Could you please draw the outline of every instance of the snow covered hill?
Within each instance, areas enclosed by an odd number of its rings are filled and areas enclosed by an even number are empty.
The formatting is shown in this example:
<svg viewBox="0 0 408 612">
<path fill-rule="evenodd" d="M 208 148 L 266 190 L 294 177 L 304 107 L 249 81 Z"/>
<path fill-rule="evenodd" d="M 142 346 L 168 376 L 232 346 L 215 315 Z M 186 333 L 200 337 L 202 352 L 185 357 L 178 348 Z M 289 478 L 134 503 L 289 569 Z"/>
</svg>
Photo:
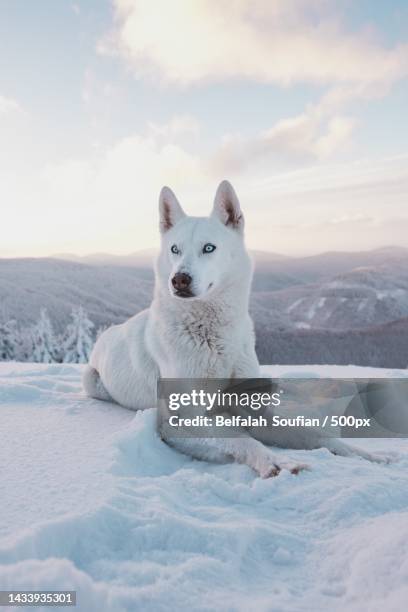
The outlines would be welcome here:
<svg viewBox="0 0 408 612">
<path fill-rule="evenodd" d="M 309 257 L 294 258 L 254 251 L 255 272 L 252 287 L 251 314 L 259 327 L 298 329 L 353 329 L 382 324 L 408 316 L 408 249 L 388 248 L 358 253 L 326 253 Z M 152 250 L 124 256 L 97 254 L 88 257 L 60 256 L 74 258 L 75 261 L 52 258 L 0 259 L 0 324 L 14 318 L 21 327 L 36 323 L 42 308 L 46 308 L 56 332 L 61 332 L 67 324 L 73 307 L 84 306 L 96 328 L 121 322 L 149 305 L 153 291 Z"/>
<path fill-rule="evenodd" d="M 246 610 L 292 612 L 330 610 L 403 612 L 408 596 L 408 440 L 365 440 L 366 447 L 395 452 L 399 461 L 389 465 L 370 464 L 363 460 L 335 457 L 325 450 L 290 452 L 313 469 L 296 477 L 283 472 L 276 478 L 261 481 L 248 467 L 237 465 L 212 465 L 190 459 L 165 445 L 155 433 L 155 410 L 137 413 L 83 397 L 80 386 L 81 366 L 0 363 L 1 474 L 0 487 L 0 583 L 2 589 L 77 589 L 80 612 Z M 408 376 L 408 372 L 346 367 L 264 367 L 271 376 Z"/>
<path fill-rule="evenodd" d="M 408 268 L 406 262 L 400 265 L 357 268 L 349 272 L 337 276 L 318 284 L 297 286 L 277 291 L 258 292 L 254 296 L 257 306 L 275 314 L 270 322 L 281 324 L 288 328 L 341 330 L 360 329 L 370 326 L 385 324 L 408 316 Z M 280 320 L 276 318 L 280 314 Z"/>
<path fill-rule="evenodd" d="M 121 322 L 149 305 L 152 295 L 152 271 L 131 267 L 107 266 L 95 266 L 79 263 L 47 258 L 0 259 L 0 323 L 13 318 L 23 327 L 36 323 L 42 308 L 46 308 L 55 330 L 59 332 L 63 331 L 69 321 L 71 311 L 73 307 L 83 306 L 94 323 L 96 328 Z"/>
</svg>

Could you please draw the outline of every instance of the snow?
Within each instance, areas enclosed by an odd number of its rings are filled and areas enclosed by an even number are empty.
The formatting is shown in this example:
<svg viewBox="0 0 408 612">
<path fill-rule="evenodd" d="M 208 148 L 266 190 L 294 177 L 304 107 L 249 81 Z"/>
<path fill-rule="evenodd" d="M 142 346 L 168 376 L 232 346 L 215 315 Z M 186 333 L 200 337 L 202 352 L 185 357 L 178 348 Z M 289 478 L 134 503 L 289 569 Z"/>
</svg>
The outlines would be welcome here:
<svg viewBox="0 0 408 612">
<path fill-rule="evenodd" d="M 388 297 L 396 299 L 406 296 L 407 291 L 403 289 L 397 288 L 399 289 L 391 289 L 379 291 L 376 291 L 376 296 L 378 300 L 382 300 L 387 298 Z"/>
<path fill-rule="evenodd" d="M 304 298 L 299 298 L 301 299 L 298 299 L 290 305 L 288 307 L 286 310 L 287 313 L 289 313 L 300 305 L 304 300 Z"/>
<path fill-rule="evenodd" d="M 261 480 L 247 467 L 235 464 L 215 465 L 193 460 L 166 446 L 155 433 L 155 410 L 138 413 L 84 397 L 79 383 L 82 366 L 0 363 L 0 405 L 2 429 L 0 452 L 1 477 L 0 482 L 0 583 L 2 589 L 62 589 L 78 591 L 77 610 L 114 612 L 144 610 L 231 610 L 284 611 L 339 610 L 403 611 L 408 597 L 408 440 L 365 440 L 364 447 L 395 453 L 399 460 L 389 465 L 370 464 L 364 460 L 336 457 L 325 450 L 291 451 L 291 455 L 310 464 L 312 469 L 295 477 L 284 472 L 274 479 Z M 408 372 L 344 366 L 277 366 L 263 368 L 271 376 L 320 376 L 369 377 L 408 376 Z"/>
<path fill-rule="evenodd" d="M 306 312 L 306 317 L 310 320 L 314 318 L 317 310 L 323 307 L 326 301 L 326 297 L 320 297 L 318 301 L 313 302 L 309 308 L 307 314 Z"/>
<path fill-rule="evenodd" d="M 300 321 L 296 322 L 295 321 L 294 327 L 297 329 L 310 329 L 311 327 L 312 326 L 308 323 Z"/>
</svg>

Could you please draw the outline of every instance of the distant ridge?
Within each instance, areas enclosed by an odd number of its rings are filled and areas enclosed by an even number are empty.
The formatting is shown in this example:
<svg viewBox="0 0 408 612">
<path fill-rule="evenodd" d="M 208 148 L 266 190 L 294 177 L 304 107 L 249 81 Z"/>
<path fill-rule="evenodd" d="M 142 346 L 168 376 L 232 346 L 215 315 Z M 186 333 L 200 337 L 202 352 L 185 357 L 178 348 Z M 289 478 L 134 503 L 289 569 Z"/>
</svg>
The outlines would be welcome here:
<svg viewBox="0 0 408 612">
<path fill-rule="evenodd" d="M 118 255 L 100 252 L 81 256 L 68 253 L 61 253 L 52 255 L 52 259 L 58 259 L 68 261 L 73 261 L 93 265 L 112 265 L 127 266 L 150 267 L 152 264 L 157 251 L 158 250 L 151 248 L 153 249 L 146 249 L 123 255 Z"/>
<path fill-rule="evenodd" d="M 316 270 L 327 268 L 327 274 L 336 274 L 348 271 L 356 267 L 384 263 L 390 259 L 408 258 L 408 248 L 397 246 L 386 245 L 375 249 L 363 251 L 328 251 L 318 254 L 303 256 L 291 256 L 273 252 L 258 250 L 250 250 L 255 262 L 259 268 L 267 264 L 281 265 L 280 272 L 290 275 L 297 272 L 300 268 L 307 276 L 307 280 L 314 280 L 322 275 Z M 150 248 L 123 255 L 112 254 L 102 252 L 89 254 L 81 256 L 69 253 L 60 253 L 52 255 L 51 258 L 69 261 L 74 261 L 94 265 L 110 265 L 151 267 L 158 249 Z"/>
<path fill-rule="evenodd" d="M 151 265 L 159 249 L 152 248 L 134 252 L 129 254 L 122 255 L 118 255 L 106 253 L 94 253 L 82 256 L 68 253 L 60 253 L 50 256 L 54 259 L 58 259 L 68 261 L 72 261 L 94 265 L 129 265 L 142 266 Z M 256 250 L 252 250 L 251 253 L 256 262 L 261 263 L 277 262 L 292 259 L 292 257 L 272 252 Z"/>
</svg>

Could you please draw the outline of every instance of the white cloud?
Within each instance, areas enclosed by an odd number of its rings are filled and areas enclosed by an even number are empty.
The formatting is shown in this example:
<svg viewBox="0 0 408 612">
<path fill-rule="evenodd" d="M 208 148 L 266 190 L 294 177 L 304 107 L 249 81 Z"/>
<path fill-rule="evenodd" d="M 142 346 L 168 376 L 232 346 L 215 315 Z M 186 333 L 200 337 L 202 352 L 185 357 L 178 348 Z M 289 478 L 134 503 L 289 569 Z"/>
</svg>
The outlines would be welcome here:
<svg viewBox="0 0 408 612">
<path fill-rule="evenodd" d="M 247 178 L 238 181 L 236 186 L 246 215 L 247 239 L 250 246 L 284 253 L 301 254 L 329 250 L 356 250 L 391 245 L 408 246 L 408 215 L 405 211 L 408 194 L 408 155 L 386 159 L 370 160 L 340 164 L 328 164 L 279 173 L 269 179 L 261 181 Z"/>
<path fill-rule="evenodd" d="M 348 32 L 341 22 L 341 17 L 336 11 L 336 4 L 322 0 L 219 0 L 173 0 L 113 0 L 116 16 L 116 24 L 111 36 L 100 43 L 100 51 L 119 53 L 132 67 L 138 76 L 154 75 L 165 81 L 188 84 L 204 81 L 220 81 L 229 78 L 245 78 L 263 82 L 273 82 L 285 85 L 297 82 L 336 83 L 340 82 L 363 83 L 393 82 L 408 72 L 408 45 L 399 45 L 389 48 L 381 45 L 369 27 L 356 32 Z"/>
<path fill-rule="evenodd" d="M 342 20 L 340 4 L 322 0 L 222 0 L 218 2 L 211 0 L 154 0 L 113 0 L 115 19 L 113 30 L 100 46 L 100 51 L 119 54 L 128 64 L 138 77 L 153 77 L 165 83 L 185 86 L 199 83 L 224 82 L 229 79 L 244 79 L 287 86 L 295 83 L 306 82 L 328 85 L 328 89 L 317 104 L 309 106 L 299 115 L 282 119 L 267 129 L 250 137 L 235 134 L 225 135 L 222 143 L 208 163 L 209 170 L 215 175 L 241 172 L 259 165 L 261 173 L 272 163 L 299 163 L 328 160 L 350 148 L 357 121 L 347 110 L 347 105 L 357 99 L 369 99 L 385 95 L 395 81 L 408 75 L 408 43 L 385 47 L 371 26 L 349 31 Z"/>
<path fill-rule="evenodd" d="M 122 252 L 127 252 L 140 248 L 150 247 L 159 238 L 156 230 L 158 196 L 161 186 L 169 184 L 182 194 L 196 194 L 202 189 L 205 178 L 197 158 L 177 143 L 176 133 L 183 137 L 184 130 L 193 128 L 193 123 L 182 117 L 173 119 L 169 124 L 148 130 L 146 135 L 135 134 L 120 140 L 104 151 L 95 153 L 93 158 L 67 160 L 62 163 L 48 163 L 39 174 L 20 176 L 18 182 L 1 182 L 0 187 L 0 200 L 14 203 L 6 209 L 2 224 L 1 247 L 4 252 L 11 252 L 43 254 L 62 251 L 87 252 L 101 249 Z"/>
<path fill-rule="evenodd" d="M 151 133 L 156 137 L 165 138 L 171 140 L 177 139 L 181 136 L 195 137 L 199 135 L 201 127 L 196 118 L 190 115 L 183 115 L 172 118 L 167 124 L 158 124 L 153 122 L 149 122 L 148 127 Z"/>
<path fill-rule="evenodd" d="M 21 110 L 21 108 L 17 101 L 11 98 L 5 97 L 1 95 L 0 96 L 0 114 L 4 114 Z"/>
<path fill-rule="evenodd" d="M 255 0 L 249 3 L 245 0 L 194 0 L 154 0 L 113 0 L 116 18 L 112 33 L 100 46 L 101 50 L 120 54 L 139 77 L 153 76 L 162 81 L 185 86 L 237 78 L 288 85 L 301 82 L 324 83 L 330 86 L 318 104 L 308 107 L 299 115 L 282 119 L 268 129 L 249 138 L 244 138 L 239 134 L 227 135 L 208 166 L 214 174 L 239 172 L 255 164 L 265 165 L 272 161 L 296 163 L 313 160 L 327 160 L 349 147 L 357 121 L 345 110 L 348 103 L 356 99 L 368 99 L 385 95 L 394 82 L 408 74 L 408 44 L 402 44 L 387 48 L 381 44 L 372 29 L 364 28 L 354 32 L 348 32 L 334 3 L 323 0 Z"/>
<path fill-rule="evenodd" d="M 177 117 L 167 125 L 148 130 L 144 135 L 135 134 L 94 155 L 93 159 L 73 159 L 60 163 L 48 164 L 38 176 L 20 175 L 17 181 L 0 181 L 0 200 L 10 204 L 4 211 L 1 227 L 1 252 L 10 255 L 42 255 L 65 251 L 83 253 L 103 250 L 124 253 L 156 245 L 158 241 L 157 220 L 157 198 L 161 186 L 167 184 L 172 187 L 189 213 L 201 215 L 209 212 L 217 183 L 223 176 L 209 176 L 207 165 L 178 141 L 195 123 Z M 231 177 L 241 200 L 246 219 L 248 245 L 252 247 L 285 252 L 314 252 L 331 248 L 343 249 L 368 248 L 388 243 L 406 244 L 408 221 L 401 212 L 408 197 L 408 157 L 340 165 L 327 163 L 295 171 L 276 173 L 267 180 L 260 180 L 257 174 L 249 170 L 244 174 Z"/>
<path fill-rule="evenodd" d="M 269 163 L 287 161 L 291 163 L 328 159 L 348 146 L 356 121 L 351 117 L 339 113 L 338 107 L 345 103 L 346 93 L 332 90 L 317 105 L 309 105 L 303 113 L 296 116 L 278 121 L 273 127 L 251 138 L 244 139 L 240 136 L 230 136 L 225 138 L 223 143 L 210 162 L 210 168 L 217 173 L 236 173 L 260 163 L 263 171 L 265 162 Z"/>
</svg>

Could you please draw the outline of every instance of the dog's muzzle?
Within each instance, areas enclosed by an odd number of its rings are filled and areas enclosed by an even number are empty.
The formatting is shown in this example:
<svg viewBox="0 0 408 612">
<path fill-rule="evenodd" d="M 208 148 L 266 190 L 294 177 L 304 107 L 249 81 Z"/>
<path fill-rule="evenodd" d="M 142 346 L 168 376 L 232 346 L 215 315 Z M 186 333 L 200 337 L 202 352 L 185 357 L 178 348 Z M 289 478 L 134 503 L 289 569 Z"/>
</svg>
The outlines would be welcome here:
<svg viewBox="0 0 408 612">
<path fill-rule="evenodd" d="M 171 280 L 172 285 L 175 293 L 178 297 L 188 298 L 189 297 L 194 297 L 194 296 L 191 290 L 192 278 L 189 274 L 185 273 L 179 273 L 181 272 L 175 274 Z"/>
</svg>

